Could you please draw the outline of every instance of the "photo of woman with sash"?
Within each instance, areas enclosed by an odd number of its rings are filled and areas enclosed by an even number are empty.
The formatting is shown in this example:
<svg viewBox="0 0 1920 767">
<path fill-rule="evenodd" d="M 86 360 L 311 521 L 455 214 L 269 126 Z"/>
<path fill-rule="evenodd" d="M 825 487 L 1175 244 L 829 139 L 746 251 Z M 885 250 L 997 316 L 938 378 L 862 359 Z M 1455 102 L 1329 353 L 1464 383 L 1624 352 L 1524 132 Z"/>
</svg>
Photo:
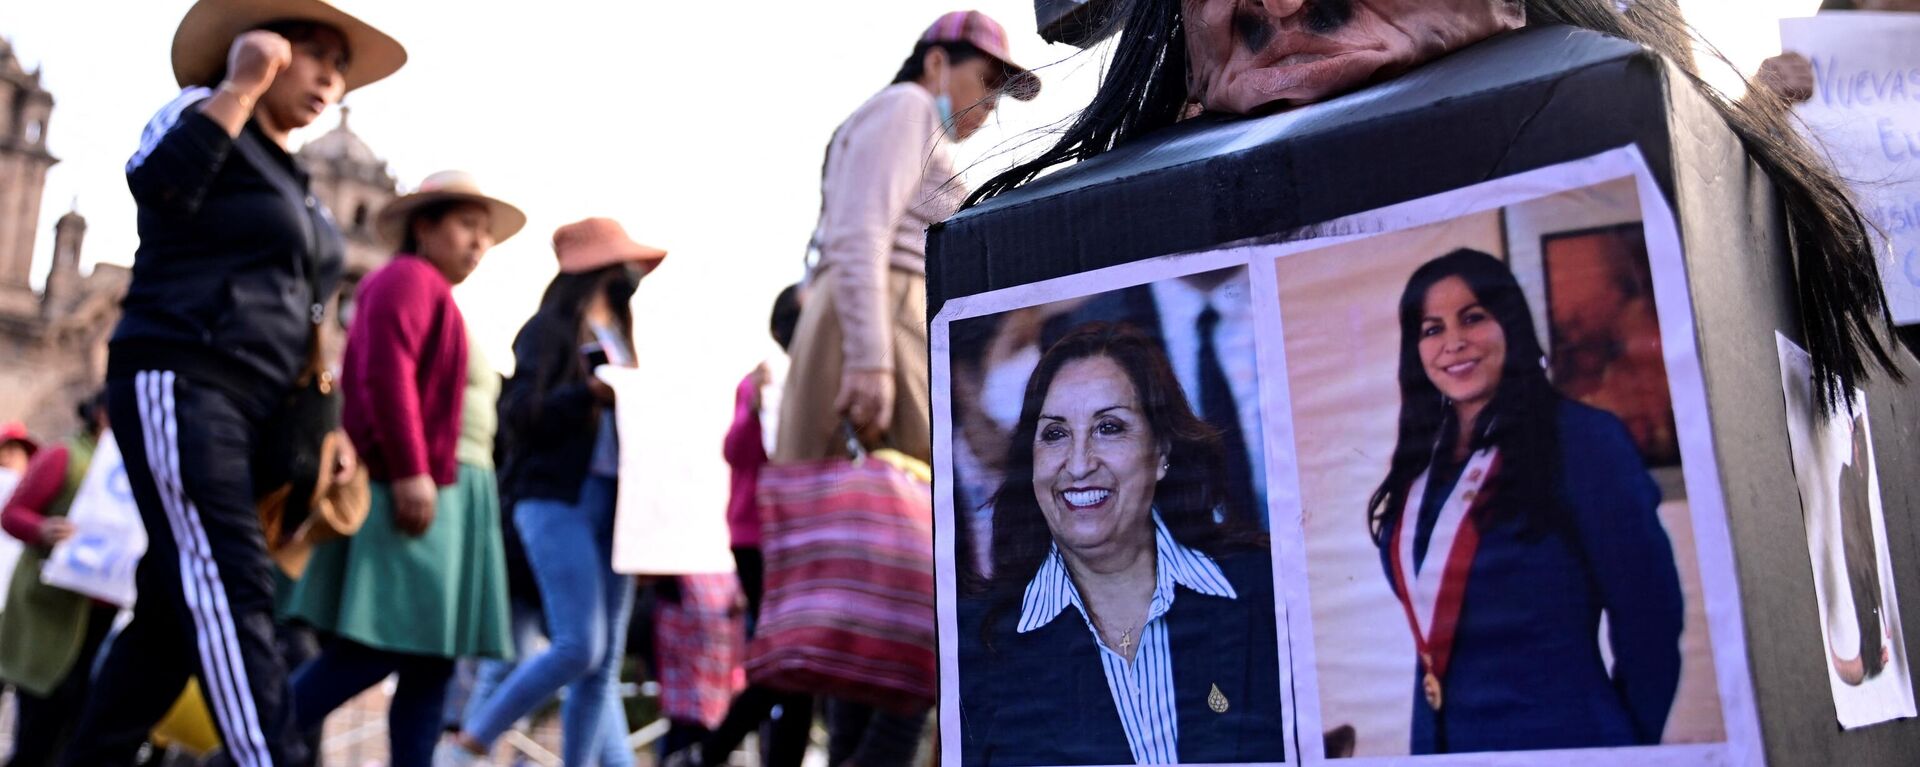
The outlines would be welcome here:
<svg viewBox="0 0 1920 767">
<path fill-rule="evenodd" d="M 1550 381 L 1526 296 L 1508 266 L 1490 254 L 1463 248 L 1426 263 L 1412 274 L 1399 301 L 1399 422 L 1390 468 L 1368 503 L 1367 519 L 1384 571 L 1414 637 L 1416 653 L 1410 748 L 1414 754 L 1627 746 L 1660 743 L 1680 678 L 1684 600 L 1672 545 L 1657 513 L 1662 496 L 1620 418 L 1566 398 Z"/>
</svg>

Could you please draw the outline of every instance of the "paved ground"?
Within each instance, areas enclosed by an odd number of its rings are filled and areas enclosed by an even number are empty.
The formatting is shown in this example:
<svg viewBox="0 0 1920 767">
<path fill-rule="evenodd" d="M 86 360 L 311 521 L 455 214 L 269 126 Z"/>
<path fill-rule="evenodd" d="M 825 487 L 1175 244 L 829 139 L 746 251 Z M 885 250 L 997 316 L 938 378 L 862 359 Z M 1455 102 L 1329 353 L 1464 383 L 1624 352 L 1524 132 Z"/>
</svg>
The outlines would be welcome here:
<svg viewBox="0 0 1920 767">
<path fill-rule="evenodd" d="M 328 720 L 323 738 L 321 767 L 378 767 L 387 763 L 387 734 L 385 716 L 391 689 L 385 684 L 376 686 L 336 711 Z M 499 767 L 558 767 L 561 731 L 556 709 L 550 709 L 535 717 L 526 730 L 503 736 L 490 763 Z M 636 750 L 636 767 L 656 767 L 651 743 L 665 731 L 664 721 L 641 727 L 630 740 Z M 11 753 L 15 720 L 12 692 L 0 696 L 0 757 Z M 824 731 L 814 732 L 815 747 L 810 750 L 803 767 L 825 767 Z M 733 757 L 732 767 L 757 767 L 753 735 Z M 197 761 L 190 755 L 176 753 L 169 759 L 155 763 L 168 767 L 193 767 Z M 650 701 L 638 700 L 631 708 L 651 710 Z"/>
</svg>

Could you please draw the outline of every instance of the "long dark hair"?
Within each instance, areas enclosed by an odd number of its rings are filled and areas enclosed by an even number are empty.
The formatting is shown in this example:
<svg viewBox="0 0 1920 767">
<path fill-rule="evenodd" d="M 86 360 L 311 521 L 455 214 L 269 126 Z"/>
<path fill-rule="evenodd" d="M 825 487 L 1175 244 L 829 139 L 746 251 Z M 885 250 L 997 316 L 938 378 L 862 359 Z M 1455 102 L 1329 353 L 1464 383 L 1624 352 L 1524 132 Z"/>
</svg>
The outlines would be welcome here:
<svg viewBox="0 0 1920 767">
<path fill-rule="evenodd" d="M 1412 274 L 1399 301 L 1398 316 L 1401 336 L 1398 375 L 1401 400 L 1397 439 L 1387 477 L 1369 498 L 1368 527 L 1376 544 L 1384 546 L 1405 507 L 1421 499 L 1408 499 L 1411 483 L 1439 457 L 1450 455 L 1459 431 L 1454 410 L 1428 376 L 1418 348 L 1428 292 L 1435 284 L 1452 277 L 1463 279 L 1479 304 L 1491 314 L 1505 335 L 1506 352 L 1497 393 L 1472 426 L 1473 449 L 1498 446 L 1501 466 L 1483 525 L 1520 517 L 1529 535 L 1558 529 L 1566 514 L 1558 498 L 1559 454 L 1557 416 L 1561 395 L 1554 389 L 1543 366 L 1544 357 L 1526 297 L 1510 269 L 1498 259 L 1481 251 L 1460 249 L 1424 264 Z"/>
<path fill-rule="evenodd" d="M 1009 442 L 1004 480 L 993 498 L 992 535 L 993 583 L 1020 587 L 1030 580 L 1050 551 L 1052 540 L 1033 488 L 1034 444 L 1041 408 L 1056 376 L 1069 362 L 1098 357 L 1109 358 L 1125 372 L 1135 390 L 1155 439 L 1167 446 L 1168 471 L 1155 487 L 1154 502 L 1171 535 L 1182 545 L 1212 554 L 1245 537 L 1232 535 L 1232 529 L 1216 521 L 1215 510 L 1225 501 L 1226 469 L 1218 431 L 1194 414 L 1162 349 L 1130 325 L 1095 322 L 1078 327 L 1049 348 L 1028 381 L 1019 420 Z"/>
<path fill-rule="evenodd" d="M 577 340 L 585 340 L 588 334 L 586 312 L 595 295 L 605 295 L 616 322 L 616 328 L 630 351 L 635 346 L 630 291 L 623 296 L 616 289 L 616 281 L 627 279 L 626 264 L 613 264 L 583 273 L 561 273 L 552 280 L 543 294 L 537 314 L 546 316 L 563 327 L 572 329 Z M 582 376 L 588 374 L 582 361 Z"/>
<path fill-rule="evenodd" d="M 1674 0 L 1634 0 L 1622 14 L 1613 0 L 1522 0 L 1530 24 L 1567 24 L 1635 42 L 1671 59 L 1709 99 L 1771 182 L 1786 214 L 1789 245 L 1794 258 L 1802 328 L 1812 357 L 1817 399 L 1824 411 L 1869 379 L 1876 366 L 1895 380 L 1905 380 L 1879 330 L 1892 327 L 1874 254 L 1874 236 L 1839 176 L 1792 126 L 1785 102 L 1763 87 L 1749 87 L 1745 98 L 1735 99 L 1701 79 L 1692 54 L 1699 37 L 1684 20 Z M 1115 0 L 1117 4 L 1105 34 L 1120 34 L 1107 72 L 1090 105 L 1064 130 L 1052 148 L 986 182 L 967 200 L 968 207 L 1026 184 L 1051 167 L 1090 158 L 1177 121 L 1188 100 L 1186 46 L 1180 0 Z"/>
</svg>

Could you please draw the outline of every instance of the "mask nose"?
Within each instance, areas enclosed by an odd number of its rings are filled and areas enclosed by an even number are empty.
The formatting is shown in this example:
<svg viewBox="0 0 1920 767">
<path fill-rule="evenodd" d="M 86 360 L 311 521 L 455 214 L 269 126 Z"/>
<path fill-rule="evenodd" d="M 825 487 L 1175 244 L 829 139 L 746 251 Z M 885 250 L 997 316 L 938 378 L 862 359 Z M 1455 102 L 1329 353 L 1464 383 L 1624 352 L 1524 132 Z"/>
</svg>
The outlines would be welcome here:
<svg viewBox="0 0 1920 767">
<path fill-rule="evenodd" d="M 1285 19 L 1299 12 L 1308 0 L 1258 0 L 1257 4 L 1274 20 Z"/>
</svg>

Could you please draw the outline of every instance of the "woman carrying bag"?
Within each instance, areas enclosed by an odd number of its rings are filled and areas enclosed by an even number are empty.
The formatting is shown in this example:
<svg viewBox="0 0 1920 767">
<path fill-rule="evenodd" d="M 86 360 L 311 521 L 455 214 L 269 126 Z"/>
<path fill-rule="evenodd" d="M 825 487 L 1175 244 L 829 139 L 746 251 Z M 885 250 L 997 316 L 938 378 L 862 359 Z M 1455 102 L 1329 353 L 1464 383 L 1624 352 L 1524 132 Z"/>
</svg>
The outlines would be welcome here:
<svg viewBox="0 0 1920 767">
<path fill-rule="evenodd" d="M 973 136 L 985 123 L 1004 91 L 1024 101 L 1038 95 L 1038 80 L 1011 60 L 1004 28 L 977 10 L 943 14 L 920 37 L 891 84 L 864 103 L 836 131 L 828 147 L 822 182 L 822 209 L 815 237 L 820 259 L 808 279 L 820 285 L 803 309 L 792 350 L 792 370 L 784 400 L 773 462 L 783 464 L 846 458 L 845 424 L 868 446 L 891 448 L 923 462 L 932 458 L 925 301 L 925 229 L 957 211 L 966 194 L 953 165 L 952 146 Z M 924 729 L 926 710 L 906 716 L 876 712 L 864 706 L 835 700 L 828 705 L 834 740 L 833 764 L 849 759 L 865 767 L 891 767 L 910 761 Z"/>
<path fill-rule="evenodd" d="M 389 76 L 405 62 L 405 52 L 395 40 L 322 0 L 200 0 L 187 12 L 172 40 L 173 71 L 184 91 L 150 121 L 126 170 L 138 213 L 140 244 L 108 360 L 109 417 L 150 542 L 135 577 L 140 596 L 133 618 L 104 661 L 65 761 L 72 764 L 128 763 L 191 676 L 200 679 L 229 758 L 243 767 L 305 763 L 310 758 L 293 725 L 284 659 L 274 640 L 272 567 L 256 503 L 267 487 L 256 478 L 280 474 L 261 457 L 274 428 L 298 393 L 325 380 L 308 376 L 321 323 L 343 272 L 344 244 L 331 216 L 308 190 L 307 175 L 289 152 L 292 132 L 310 124 L 348 91 Z M 358 468 L 343 458 L 327 468 L 343 482 Z"/>
<path fill-rule="evenodd" d="M 399 684 L 388 713 L 392 763 L 398 767 L 430 765 L 448 684 L 458 657 L 510 657 L 506 573 L 492 452 L 499 378 L 474 344 L 451 289 L 469 277 L 492 246 L 513 236 L 526 222 L 519 209 L 483 193 L 467 174 L 449 170 L 426 178 L 419 190 L 388 203 L 375 221 L 382 238 L 400 246 L 391 263 L 369 276 L 360 287 L 343 365 L 344 422 L 373 480 L 369 520 L 355 536 L 320 545 L 292 593 L 289 618 L 309 624 L 325 637 L 321 654 L 295 672 L 292 686 L 298 724 L 303 730 L 319 726 L 330 712 L 382 679 L 397 672 Z"/>
</svg>

